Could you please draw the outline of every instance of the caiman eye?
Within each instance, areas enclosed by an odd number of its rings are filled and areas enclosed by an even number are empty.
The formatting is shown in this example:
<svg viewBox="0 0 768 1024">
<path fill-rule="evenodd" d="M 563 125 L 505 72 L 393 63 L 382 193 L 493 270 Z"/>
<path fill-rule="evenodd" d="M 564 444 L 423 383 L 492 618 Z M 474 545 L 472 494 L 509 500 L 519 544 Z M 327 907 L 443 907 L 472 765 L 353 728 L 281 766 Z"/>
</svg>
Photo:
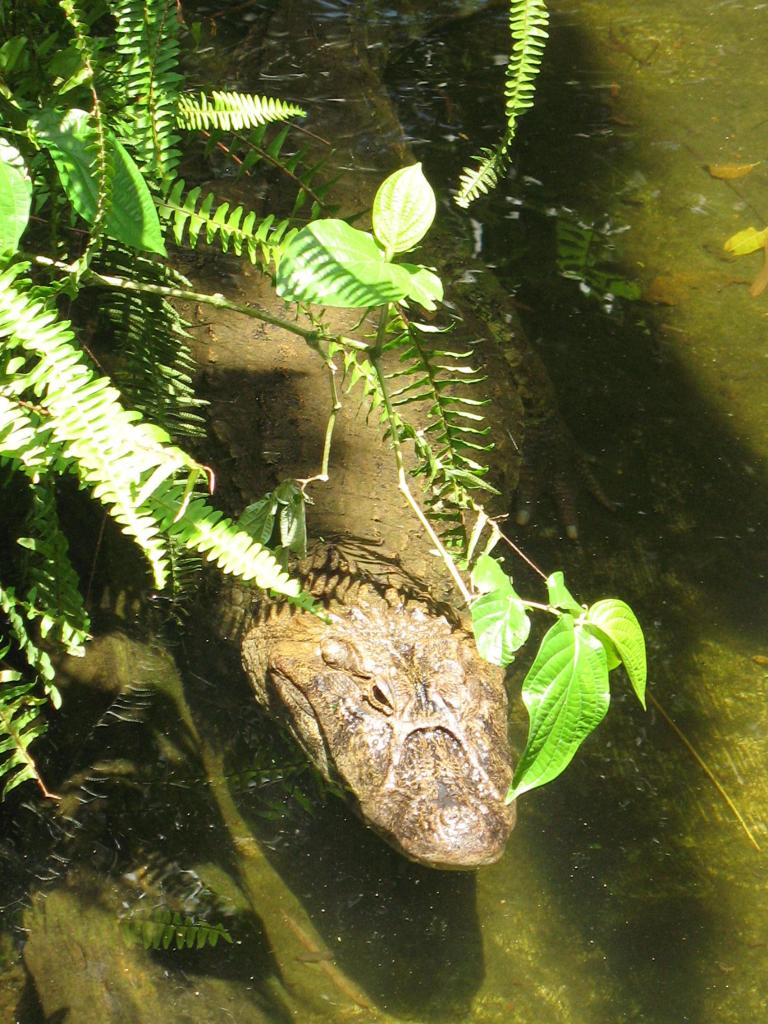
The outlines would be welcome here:
<svg viewBox="0 0 768 1024">
<path fill-rule="evenodd" d="M 321 656 L 324 662 L 330 667 L 339 669 L 348 668 L 351 658 L 351 651 L 349 645 L 334 638 L 324 638 L 321 643 Z"/>
<path fill-rule="evenodd" d="M 384 683 L 376 682 L 371 687 L 369 691 L 365 694 L 365 698 L 372 707 L 386 715 L 390 715 L 394 713 L 394 704 L 388 687 Z"/>
<path fill-rule="evenodd" d="M 331 668 L 348 672 L 360 678 L 370 678 L 370 673 L 366 671 L 361 662 L 360 656 L 353 646 L 345 641 L 332 637 L 326 637 L 321 641 L 320 650 L 322 660 Z"/>
</svg>

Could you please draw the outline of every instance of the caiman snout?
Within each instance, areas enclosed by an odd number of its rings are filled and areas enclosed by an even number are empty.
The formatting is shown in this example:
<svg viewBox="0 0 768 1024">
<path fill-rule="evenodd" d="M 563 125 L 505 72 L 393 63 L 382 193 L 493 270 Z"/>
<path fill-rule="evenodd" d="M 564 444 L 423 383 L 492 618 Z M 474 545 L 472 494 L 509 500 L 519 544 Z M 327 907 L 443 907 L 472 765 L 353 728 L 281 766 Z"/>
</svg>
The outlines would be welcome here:
<svg viewBox="0 0 768 1024">
<path fill-rule="evenodd" d="M 375 807 L 361 805 L 361 814 L 409 859 L 432 867 L 444 869 L 471 869 L 493 863 L 500 858 L 515 821 L 515 807 L 504 803 L 504 793 L 488 775 L 487 765 L 478 762 L 477 749 L 465 747 L 465 738 L 443 727 L 416 729 L 410 732 Z"/>
<path fill-rule="evenodd" d="M 515 821 L 514 805 L 507 806 L 502 803 L 492 806 L 468 807 L 454 801 L 448 806 L 435 808 L 432 814 L 424 808 L 413 808 L 413 813 L 406 812 L 402 819 L 401 835 L 390 839 L 410 859 L 434 868 L 445 869 L 473 869 L 496 862 L 501 856 Z M 431 818 L 431 825 L 424 826 Z"/>
</svg>

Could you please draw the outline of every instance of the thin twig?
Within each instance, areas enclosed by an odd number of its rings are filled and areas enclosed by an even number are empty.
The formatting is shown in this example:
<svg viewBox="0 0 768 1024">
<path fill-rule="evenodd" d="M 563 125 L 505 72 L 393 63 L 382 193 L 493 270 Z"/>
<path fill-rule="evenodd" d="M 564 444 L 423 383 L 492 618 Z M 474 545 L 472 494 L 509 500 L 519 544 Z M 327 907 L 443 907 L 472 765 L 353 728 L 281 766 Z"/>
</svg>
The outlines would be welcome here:
<svg viewBox="0 0 768 1024">
<path fill-rule="evenodd" d="M 544 580 L 548 578 L 546 574 L 506 535 L 503 531 L 499 529 L 499 533 L 501 538 L 514 552 L 519 557 L 535 572 Z"/>
<path fill-rule="evenodd" d="M 289 169 L 286 165 L 274 157 L 262 146 L 252 143 L 241 135 L 234 135 L 235 139 L 249 145 L 266 161 L 282 173 L 288 176 L 298 189 L 303 190 L 322 210 L 328 210 L 328 206 L 317 193 L 296 174 Z M 222 151 L 239 167 L 245 162 L 239 157 L 224 142 L 217 140 L 214 145 Z M 211 132 L 201 131 L 202 137 L 211 140 Z M 250 170 L 246 172 L 250 177 Z M 290 127 L 298 127 L 294 125 Z"/>
<path fill-rule="evenodd" d="M 326 365 L 328 371 L 332 402 L 331 409 L 326 427 L 321 468 L 320 473 L 308 478 L 296 480 L 304 493 L 309 484 L 316 481 L 327 482 L 329 478 L 329 467 L 332 439 L 337 416 L 342 406 L 338 391 L 336 377 L 337 369 L 331 358 L 327 358 Z"/>
<path fill-rule="evenodd" d="M 745 820 L 732 799 L 703 758 L 655 697 L 649 691 L 648 699 L 685 746 L 713 784 L 732 812 L 751 843 L 757 851 L 761 853 L 761 848 Z"/>
</svg>

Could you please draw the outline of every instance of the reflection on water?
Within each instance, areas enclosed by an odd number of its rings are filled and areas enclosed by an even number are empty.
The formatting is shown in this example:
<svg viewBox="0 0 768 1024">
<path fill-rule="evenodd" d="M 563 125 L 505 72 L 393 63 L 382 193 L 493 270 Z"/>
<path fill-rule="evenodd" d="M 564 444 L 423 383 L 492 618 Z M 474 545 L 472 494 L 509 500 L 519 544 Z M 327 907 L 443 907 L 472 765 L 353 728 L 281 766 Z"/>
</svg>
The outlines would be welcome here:
<svg viewBox="0 0 768 1024">
<path fill-rule="evenodd" d="M 132 652 L 130 686 L 115 706 L 106 697 L 89 738 L 70 754 L 83 773 L 72 782 L 68 818 L 48 818 L 30 804 L 0 841 L 0 865 L 8 882 L 3 911 L 36 977 L 49 1021 L 140 1020 L 169 1015 L 192 1021 L 379 1020 L 676 1024 L 760 1020 L 768 961 L 765 853 L 755 851 L 722 796 L 659 711 L 642 712 L 618 685 L 607 721 L 562 780 L 523 799 L 518 826 L 502 862 L 473 876 L 432 872 L 402 862 L 321 791 L 253 711 L 229 653 L 195 639 L 184 684 L 166 653 Z M 621 594 L 638 610 L 649 638 L 652 691 L 738 806 L 760 844 L 766 846 L 765 514 L 768 381 L 763 299 L 750 300 L 747 285 L 756 268 L 722 261 L 722 241 L 741 227 L 768 223 L 766 171 L 733 181 L 712 179 L 703 165 L 755 161 L 766 74 L 757 6 L 718 2 L 638 4 L 565 1 L 557 5 L 536 108 L 523 119 L 514 172 L 502 192 L 472 207 L 477 245 L 515 293 L 529 334 L 539 340 L 567 421 L 619 511 L 612 513 L 582 496 L 580 544 L 560 543 L 546 506 L 528 533 L 528 550 L 546 570 L 564 566 L 575 591 L 586 600 Z M 431 34 L 416 30 L 390 58 L 390 83 L 415 150 L 435 184 L 448 188 L 477 147 L 493 142 L 499 126 L 506 21 L 501 10 Z M 192 920 L 223 924 L 236 941 L 196 950 L 144 952 L 120 940 L 120 920 L 160 903 Z M 18 991 L 16 951 L 7 936 L 0 947 L 0 1007 L 11 1021 Z M 29 986 L 17 1018 L 29 1024 L 45 1019 Z M 103 1001 L 81 1006 L 78 993 L 95 991 Z M 87 975 L 97 986 L 65 983 Z M 327 4 L 329 18 L 347 6 Z"/>
</svg>

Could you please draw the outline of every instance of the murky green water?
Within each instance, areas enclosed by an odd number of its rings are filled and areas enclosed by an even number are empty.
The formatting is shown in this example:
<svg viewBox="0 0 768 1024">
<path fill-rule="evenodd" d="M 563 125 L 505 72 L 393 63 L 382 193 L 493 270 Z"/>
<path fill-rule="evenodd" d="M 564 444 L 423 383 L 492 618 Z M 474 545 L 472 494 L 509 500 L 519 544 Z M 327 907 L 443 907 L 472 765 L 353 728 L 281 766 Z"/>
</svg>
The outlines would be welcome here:
<svg viewBox="0 0 768 1024">
<path fill-rule="evenodd" d="M 759 255 L 732 264 L 723 259 L 722 244 L 737 229 L 766 220 L 768 177 L 759 167 L 744 179 L 714 179 L 704 165 L 749 163 L 761 158 L 764 15 L 754 4 L 638 5 L 556 4 L 552 37 L 536 111 L 522 126 L 516 176 L 482 225 L 483 252 L 516 290 L 528 332 L 539 339 L 569 423 L 582 447 L 596 455 L 599 478 L 621 507 L 613 516 L 583 501 L 581 549 L 547 544 L 540 525 L 530 543 L 546 567 L 564 563 L 585 593 L 621 592 L 641 610 L 650 636 L 653 692 L 737 804 L 759 842 L 765 834 L 765 629 L 766 348 L 764 298 L 750 299 L 747 286 L 762 264 Z M 720 1021 L 760 1018 L 766 953 L 765 858 L 754 849 L 710 781 L 656 709 L 645 720 L 626 704 L 608 727 L 608 757 L 594 747 L 569 778 L 529 802 L 542 828 L 539 866 L 561 914 L 597 958 L 590 999 L 603 1009 L 586 1009 L 564 980 L 562 1020 Z M 491 122 L 487 71 L 470 64 L 465 91 L 452 89 L 464 119 L 453 116 L 439 92 L 426 108 L 423 87 L 407 85 L 415 134 L 431 121 L 448 144 L 436 158 L 433 143 L 418 150 L 435 169 L 451 162 L 451 136 Z M 422 51 L 453 67 L 463 41 L 445 38 Z M 633 284 L 642 301 L 616 301 L 606 292 L 630 293 Z"/>
<path fill-rule="evenodd" d="M 61 834 L 33 807 L 22 809 L 0 843 L 5 921 L 15 926 L 0 946 L 2 1020 L 137 1021 L 167 1016 L 186 1021 L 419 1021 L 581 1024 L 716 1024 L 763 1020 L 768 948 L 766 853 L 756 850 L 712 781 L 667 719 L 671 718 L 734 801 L 759 845 L 766 847 L 767 674 L 765 517 L 768 439 L 767 296 L 749 297 L 760 257 L 724 261 L 721 244 L 737 229 L 768 224 L 768 164 L 736 180 L 711 177 L 705 165 L 752 163 L 765 153 L 766 15 L 761 3 L 561 2 L 553 5 L 552 34 L 535 110 L 523 119 L 514 173 L 500 194 L 472 208 L 478 248 L 507 283 L 556 383 L 564 416 L 618 511 L 580 497 L 581 543 L 560 542 L 554 513 L 544 501 L 526 547 L 546 570 L 562 566 L 581 598 L 620 594 L 638 610 L 648 634 L 653 705 L 645 715 L 619 687 L 607 721 L 561 781 L 522 799 L 520 821 L 502 862 L 473 876 L 434 873 L 399 861 L 292 763 L 292 751 L 273 745 L 237 677 L 232 655 L 200 639 L 176 660 L 186 669 L 184 689 L 171 655 L 138 647 L 108 646 L 99 673 L 134 686 L 72 755 L 87 771 L 77 799 L 90 803 L 86 826 Z M 449 186 L 476 146 L 492 143 L 499 126 L 505 22 L 501 11 L 431 34 L 414 31 L 390 64 L 390 82 L 413 147 L 436 185 Z M 211 949 L 147 953 L 122 941 L 118 921 L 138 918 L 159 892 L 176 912 L 225 922 L 236 942 Z M 19 950 L 28 936 L 25 960 L 38 979 L 58 973 L 82 980 L 42 1013 L 29 986 L 20 1003 Z M 236 5 L 230 21 L 261 10 Z M 135 773 L 131 753 L 140 753 L 146 767 Z M 333 19 L 345 9 L 329 4 L 322 9 Z"/>
</svg>

